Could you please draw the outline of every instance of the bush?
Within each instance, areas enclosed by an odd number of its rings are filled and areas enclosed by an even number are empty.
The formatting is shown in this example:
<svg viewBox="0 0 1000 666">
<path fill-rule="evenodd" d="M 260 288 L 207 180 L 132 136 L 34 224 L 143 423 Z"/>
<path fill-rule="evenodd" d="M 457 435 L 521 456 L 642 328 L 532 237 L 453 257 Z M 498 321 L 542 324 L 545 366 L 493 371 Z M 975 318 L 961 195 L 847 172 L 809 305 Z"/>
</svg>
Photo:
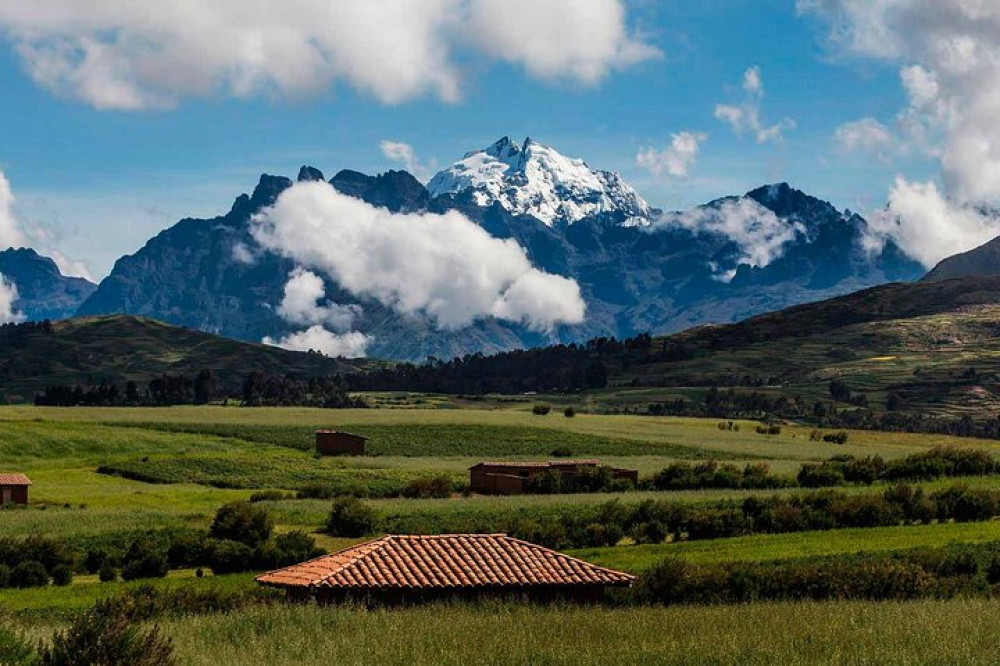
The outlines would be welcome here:
<svg viewBox="0 0 1000 666">
<path fill-rule="evenodd" d="M 433 477 L 426 477 L 414 479 L 408 482 L 403 489 L 403 496 L 410 498 L 447 498 L 451 496 L 454 488 L 451 480 L 446 474 Z"/>
<path fill-rule="evenodd" d="M 296 498 L 294 494 L 276 490 L 265 490 L 252 493 L 248 501 L 252 503 L 271 501 L 279 501 L 292 499 Z"/>
<path fill-rule="evenodd" d="M 35 645 L 26 638 L 18 631 L 6 624 L 0 622 L 0 663 L 9 666 L 32 666 L 38 663 L 38 657 Z"/>
<path fill-rule="evenodd" d="M 848 440 L 848 432 L 840 431 L 835 433 L 831 433 L 823 435 L 823 441 L 840 445 L 844 445 Z"/>
<path fill-rule="evenodd" d="M 72 583 L 73 579 L 73 572 L 71 568 L 63 564 L 55 566 L 51 573 L 54 585 L 59 586 L 66 586 Z"/>
<path fill-rule="evenodd" d="M 100 569 L 98 573 L 99 579 L 102 582 L 113 582 L 117 580 L 119 573 L 117 569 L 109 562 L 106 562 Z"/>
<path fill-rule="evenodd" d="M 271 534 L 273 527 L 273 522 L 264 508 L 244 501 L 237 501 L 222 506 L 217 512 L 210 529 L 210 534 L 214 539 L 237 541 L 253 548 L 267 541 Z"/>
<path fill-rule="evenodd" d="M 324 550 L 316 546 L 315 539 L 302 530 L 296 530 L 286 533 L 277 535 L 259 548 L 254 554 L 254 567 L 261 569 L 275 569 L 306 561 L 325 554 Z"/>
<path fill-rule="evenodd" d="M 575 409 L 571 405 L 565 408 L 563 413 L 565 417 L 570 418 L 575 417 L 576 413 Z"/>
<path fill-rule="evenodd" d="M 251 570 L 253 565 L 254 551 L 248 546 L 242 542 L 230 540 L 219 540 L 214 545 L 212 549 L 210 564 L 213 573 L 217 575 L 242 572 Z"/>
<path fill-rule="evenodd" d="M 124 563 L 121 570 L 123 580 L 134 580 L 144 578 L 161 578 L 166 576 L 169 566 L 166 553 L 162 547 L 147 538 L 139 538 L 132 542 L 124 558 Z"/>
<path fill-rule="evenodd" d="M 814 488 L 834 486 L 842 484 L 845 481 L 843 471 L 836 466 L 824 463 L 806 463 L 801 467 L 796 479 L 800 485 L 804 487 Z"/>
<path fill-rule="evenodd" d="M 134 604 L 127 597 L 100 601 L 83 613 L 64 631 L 59 631 L 54 635 L 51 646 L 43 650 L 42 663 L 46 666 L 74 666 L 88 664 L 143 666 L 171 666 L 177 663 L 173 653 L 173 647 L 169 638 L 162 637 L 157 626 L 145 631 L 129 616 Z"/>
<path fill-rule="evenodd" d="M 327 521 L 326 529 L 329 534 L 335 536 L 356 538 L 371 534 L 374 530 L 377 515 L 374 509 L 357 498 L 346 496 L 335 499 Z"/>
<path fill-rule="evenodd" d="M 544 416 L 549 414 L 551 410 L 550 405 L 546 404 L 535 404 L 532 409 L 532 413 L 535 415 L 539 415 Z"/>
<path fill-rule="evenodd" d="M 28 560 L 20 563 L 13 568 L 10 577 L 10 584 L 12 587 L 25 588 L 46 586 L 49 582 L 49 575 L 44 565 L 36 561 Z"/>
<path fill-rule="evenodd" d="M 571 457 L 574 455 L 571 448 L 565 446 L 561 446 L 551 451 L 550 455 L 554 458 L 566 458 Z"/>
<path fill-rule="evenodd" d="M 562 476 L 550 470 L 546 470 L 529 478 L 525 486 L 525 492 L 533 494 L 556 494 L 562 491 Z"/>
</svg>

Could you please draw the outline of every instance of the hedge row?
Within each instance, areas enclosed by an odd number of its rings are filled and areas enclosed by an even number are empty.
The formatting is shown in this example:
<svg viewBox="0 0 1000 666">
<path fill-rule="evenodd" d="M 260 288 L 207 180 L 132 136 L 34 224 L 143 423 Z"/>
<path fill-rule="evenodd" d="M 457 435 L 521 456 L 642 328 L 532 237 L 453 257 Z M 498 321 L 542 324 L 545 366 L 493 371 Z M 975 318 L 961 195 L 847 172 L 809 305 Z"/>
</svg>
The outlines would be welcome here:
<svg viewBox="0 0 1000 666">
<path fill-rule="evenodd" d="M 634 590 L 633 599 L 642 603 L 672 604 L 683 603 L 735 603 L 772 600 L 819 600 L 838 599 L 883 600 L 994 594 L 1000 584 L 1000 541 L 988 544 L 921 548 L 884 554 L 850 554 L 761 563 L 696 564 L 675 558 L 667 559 L 641 574 Z"/>
<path fill-rule="evenodd" d="M 930 494 L 901 483 L 880 493 L 852 494 L 830 489 L 784 495 L 752 496 L 739 503 L 700 507 L 659 500 L 647 500 L 631 505 L 616 500 L 598 505 L 541 506 L 491 510 L 409 513 L 402 515 L 381 514 L 368 503 L 350 497 L 336 500 L 326 528 L 333 536 L 356 537 L 378 533 L 442 534 L 446 533 L 501 532 L 554 548 L 610 546 L 627 536 L 639 543 L 659 543 L 667 540 L 710 539 L 762 533 L 775 533 L 855 527 L 891 526 L 906 523 L 941 521 L 983 521 L 1000 514 L 1000 492 L 956 486 Z"/>
</svg>

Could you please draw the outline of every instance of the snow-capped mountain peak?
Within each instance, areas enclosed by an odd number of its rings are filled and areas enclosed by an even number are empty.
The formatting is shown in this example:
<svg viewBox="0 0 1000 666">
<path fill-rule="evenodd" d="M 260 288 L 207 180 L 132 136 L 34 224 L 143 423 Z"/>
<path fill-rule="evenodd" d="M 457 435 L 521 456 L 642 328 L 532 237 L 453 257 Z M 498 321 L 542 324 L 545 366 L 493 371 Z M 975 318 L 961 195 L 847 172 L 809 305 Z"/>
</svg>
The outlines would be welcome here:
<svg viewBox="0 0 1000 666">
<path fill-rule="evenodd" d="M 478 205 L 487 206 L 496 201 L 513 214 L 532 216 L 550 227 L 559 222 L 569 224 L 590 216 L 605 214 L 620 214 L 622 224 L 633 225 L 647 224 L 651 213 L 649 205 L 616 173 L 591 169 L 582 159 L 570 158 L 551 148 L 528 139 L 520 146 L 507 137 L 503 137 L 487 148 L 467 153 L 462 159 L 434 176 L 427 186 L 431 197 L 469 192 Z"/>
</svg>

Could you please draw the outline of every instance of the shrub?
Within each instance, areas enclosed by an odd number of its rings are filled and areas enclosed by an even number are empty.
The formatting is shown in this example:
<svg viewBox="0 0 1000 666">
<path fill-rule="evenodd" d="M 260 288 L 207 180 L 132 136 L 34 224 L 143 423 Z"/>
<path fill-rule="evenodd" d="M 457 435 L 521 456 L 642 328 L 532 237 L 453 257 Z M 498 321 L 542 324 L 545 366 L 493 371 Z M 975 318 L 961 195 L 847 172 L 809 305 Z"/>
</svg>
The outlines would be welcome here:
<svg viewBox="0 0 1000 666">
<path fill-rule="evenodd" d="M 357 498 L 346 496 L 335 499 L 327 521 L 326 529 L 329 534 L 335 536 L 356 538 L 372 533 L 377 516 L 374 509 Z"/>
<path fill-rule="evenodd" d="M 12 584 L 12 568 L 5 564 L 0 564 L 0 589 L 10 587 Z"/>
<path fill-rule="evenodd" d="M 424 477 L 411 480 L 403 488 L 403 496 L 410 498 L 446 498 L 450 497 L 453 491 L 453 484 L 450 478 L 444 474 L 432 477 Z"/>
<path fill-rule="evenodd" d="M 565 458 L 570 457 L 574 455 L 572 449 L 565 446 L 561 446 L 551 451 L 550 455 L 555 458 Z"/>
<path fill-rule="evenodd" d="M 238 541 L 252 548 L 267 541 L 271 534 L 273 527 L 273 522 L 264 508 L 244 501 L 236 501 L 222 506 L 217 512 L 210 529 L 211 536 L 216 539 Z"/>
<path fill-rule="evenodd" d="M 840 445 L 844 445 L 848 440 L 848 433 L 842 431 L 831 433 L 823 435 L 823 441 Z"/>
<path fill-rule="evenodd" d="M 539 415 L 544 416 L 549 414 L 551 410 L 550 405 L 546 404 L 535 404 L 532 409 L 532 413 L 535 415 Z"/>
<path fill-rule="evenodd" d="M 161 578 L 166 576 L 169 567 L 166 553 L 162 547 L 147 538 L 139 538 L 132 542 L 124 558 L 124 563 L 121 570 L 122 580 L 134 580 L 144 578 Z"/>
<path fill-rule="evenodd" d="M 281 501 L 295 498 L 294 494 L 276 490 L 265 490 L 252 493 L 248 501 L 252 503 L 271 501 Z"/>
<path fill-rule="evenodd" d="M 213 546 L 211 554 L 210 565 L 214 574 L 218 575 L 248 571 L 253 567 L 254 551 L 248 546 L 242 542 L 230 540 L 219 540 Z"/>
<path fill-rule="evenodd" d="M 99 579 L 102 582 L 113 582 L 117 580 L 118 576 L 118 570 L 109 562 L 102 565 L 98 573 Z"/>
<path fill-rule="evenodd" d="M 60 564 L 53 568 L 51 574 L 54 585 L 59 586 L 66 586 L 72 583 L 73 577 L 73 572 L 71 568 L 64 564 Z"/>
<path fill-rule="evenodd" d="M 562 476 L 550 470 L 546 470 L 529 478 L 525 486 L 525 491 L 529 493 L 538 494 L 555 494 L 561 492 L 562 488 Z"/>
<path fill-rule="evenodd" d="M 837 466 L 824 463 L 806 463 L 801 467 L 796 479 L 800 486 L 814 488 L 841 485 L 844 481 L 844 474 Z"/>
<path fill-rule="evenodd" d="M 254 566 L 261 569 L 274 569 L 306 561 L 324 554 L 324 550 L 316 546 L 315 539 L 302 530 L 297 530 L 276 535 L 253 554 Z"/>
<path fill-rule="evenodd" d="M 0 664 L 11 666 L 31 666 L 38 663 L 38 656 L 34 645 L 18 631 L 6 624 L 0 622 Z"/>
<path fill-rule="evenodd" d="M 41 662 L 46 666 L 73 666 L 85 664 L 95 664 L 141 666 L 171 666 L 176 663 L 171 641 L 161 635 L 157 626 L 144 631 L 130 616 L 133 604 L 126 598 L 101 600 L 77 617 L 68 628 L 55 634 L 50 647 L 44 649 Z"/>
<path fill-rule="evenodd" d="M 575 417 L 576 413 L 575 409 L 571 405 L 565 408 L 563 413 L 565 417 L 570 418 Z"/>
<path fill-rule="evenodd" d="M 31 560 L 26 560 L 14 567 L 11 573 L 10 580 L 11 586 L 21 588 L 39 587 L 47 585 L 49 581 L 49 575 L 44 565 L 39 562 Z"/>
</svg>

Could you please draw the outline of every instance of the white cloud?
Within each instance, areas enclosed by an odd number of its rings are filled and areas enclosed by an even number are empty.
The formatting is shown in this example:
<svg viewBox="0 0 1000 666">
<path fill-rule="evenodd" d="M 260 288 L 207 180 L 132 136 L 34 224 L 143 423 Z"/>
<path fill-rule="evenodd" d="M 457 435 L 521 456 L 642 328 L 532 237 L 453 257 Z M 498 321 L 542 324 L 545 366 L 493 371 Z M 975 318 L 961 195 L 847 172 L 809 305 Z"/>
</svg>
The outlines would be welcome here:
<svg viewBox="0 0 1000 666">
<path fill-rule="evenodd" d="M 0 170 L 0 250 L 12 247 L 23 247 L 26 243 L 26 238 L 15 217 L 13 211 L 14 198 L 10 184 L 4 174 Z"/>
<path fill-rule="evenodd" d="M 898 178 L 890 194 L 889 219 L 897 222 L 882 229 L 898 241 L 903 250 L 929 265 L 949 252 L 971 249 L 997 230 L 998 224 L 986 211 L 1000 202 L 1000 85 L 1000 3 L 984 0 L 799 0 L 800 11 L 816 14 L 830 22 L 831 45 L 848 55 L 883 60 L 898 65 L 908 103 L 896 117 L 907 149 L 915 149 L 940 160 L 941 189 L 934 182 L 914 183 Z"/>
<path fill-rule="evenodd" d="M 780 122 L 768 125 L 761 120 L 761 105 L 764 95 L 763 81 L 759 67 L 754 66 L 747 69 L 744 74 L 742 87 L 744 92 L 744 101 L 738 105 L 717 104 L 714 111 L 714 118 L 728 124 L 737 135 L 747 132 L 753 135 L 758 144 L 770 141 L 780 142 L 785 131 L 794 129 L 796 125 L 795 121 L 789 118 L 784 118 Z"/>
<path fill-rule="evenodd" d="M 740 248 L 741 255 L 738 262 L 763 268 L 782 255 L 785 244 L 795 239 L 797 233 L 805 233 L 805 228 L 799 223 L 777 217 L 774 212 L 750 198 L 742 197 L 723 200 L 717 205 L 701 206 L 685 212 L 672 212 L 663 214 L 653 222 L 651 229 L 667 227 L 678 227 L 701 233 L 717 234 L 726 237 Z M 724 276 L 731 279 L 732 270 Z"/>
<path fill-rule="evenodd" d="M 71 259 L 52 246 L 49 232 L 41 226 L 36 225 L 25 231 L 14 213 L 15 198 L 10 184 L 4 173 L 0 170 L 0 251 L 13 247 L 34 247 L 42 254 L 52 259 L 57 265 L 63 275 L 81 277 L 94 280 L 87 266 L 82 262 Z"/>
<path fill-rule="evenodd" d="M 15 285 L 7 281 L 3 274 L 0 274 L 0 324 L 19 322 L 23 319 L 22 315 L 14 308 L 14 304 L 18 299 L 18 292 Z"/>
<path fill-rule="evenodd" d="M 380 143 L 380 150 L 387 159 L 401 164 L 403 168 L 422 182 L 426 183 L 429 179 L 434 168 L 436 161 L 432 160 L 430 165 L 426 165 L 419 160 L 412 145 L 407 143 L 383 139 Z"/>
<path fill-rule="evenodd" d="M 691 166 L 695 163 L 700 149 L 700 143 L 707 139 L 707 134 L 687 131 L 683 131 L 672 135 L 670 147 L 660 150 L 650 147 L 642 150 L 636 155 L 636 163 L 658 177 L 664 174 L 674 177 L 687 177 Z"/>
<path fill-rule="evenodd" d="M 888 161 L 894 142 L 894 138 L 890 129 L 872 117 L 867 117 L 859 120 L 845 123 L 836 129 L 834 137 L 841 150 L 848 153 L 861 152 L 874 157 L 884 162 Z"/>
<path fill-rule="evenodd" d="M 967 250 L 987 242 L 1000 234 L 1000 219 L 971 207 L 959 206 L 942 195 L 934 183 L 910 182 L 898 176 L 890 192 L 887 208 L 869 216 L 869 236 L 866 240 L 869 249 L 880 249 L 887 239 L 892 239 L 928 269 L 944 258 Z"/>
<path fill-rule="evenodd" d="M 303 331 L 287 335 L 277 340 L 266 336 L 261 342 L 268 345 L 275 346 L 292 351 L 318 351 L 329 357 L 363 358 L 366 354 L 366 348 L 370 341 L 369 337 L 359 332 L 352 332 L 337 334 L 331 332 L 320 325 L 315 325 Z"/>
<path fill-rule="evenodd" d="M 596 84 L 610 72 L 656 56 L 660 53 L 628 30 L 624 0 L 545 0 L 369 0 L 361 1 L 297 0 L 280 4 L 234 0 L 149 2 L 131 0 L 35 0 L 0 2 L 0 33 L 14 44 L 33 80 L 57 94 L 78 99 L 99 109 L 134 110 L 174 106 L 184 98 L 222 95 L 241 98 L 262 94 L 293 98 L 320 93 L 341 82 L 390 105 L 430 94 L 448 102 L 459 99 L 468 60 L 497 61 L 525 68 L 532 77 Z"/>
<path fill-rule="evenodd" d="M 281 194 L 273 207 L 265 210 L 255 220 L 254 236 L 262 246 L 294 259 L 299 265 L 324 273 L 349 292 L 374 299 L 405 313 L 424 313 L 444 329 L 458 329 L 485 315 L 523 323 L 543 332 L 563 323 L 572 324 L 583 321 L 585 306 L 576 281 L 539 271 L 531 265 L 523 249 L 514 241 L 497 239 L 456 211 L 439 214 L 396 214 L 341 194 L 326 183 L 298 183 Z"/>
<path fill-rule="evenodd" d="M 361 306 L 332 303 L 320 304 L 326 297 L 323 279 L 311 271 L 297 268 L 292 273 L 284 288 L 284 295 L 277 314 L 290 323 L 304 325 L 325 325 L 336 331 L 343 332 L 349 330 L 357 316 L 361 314 Z"/>
</svg>

